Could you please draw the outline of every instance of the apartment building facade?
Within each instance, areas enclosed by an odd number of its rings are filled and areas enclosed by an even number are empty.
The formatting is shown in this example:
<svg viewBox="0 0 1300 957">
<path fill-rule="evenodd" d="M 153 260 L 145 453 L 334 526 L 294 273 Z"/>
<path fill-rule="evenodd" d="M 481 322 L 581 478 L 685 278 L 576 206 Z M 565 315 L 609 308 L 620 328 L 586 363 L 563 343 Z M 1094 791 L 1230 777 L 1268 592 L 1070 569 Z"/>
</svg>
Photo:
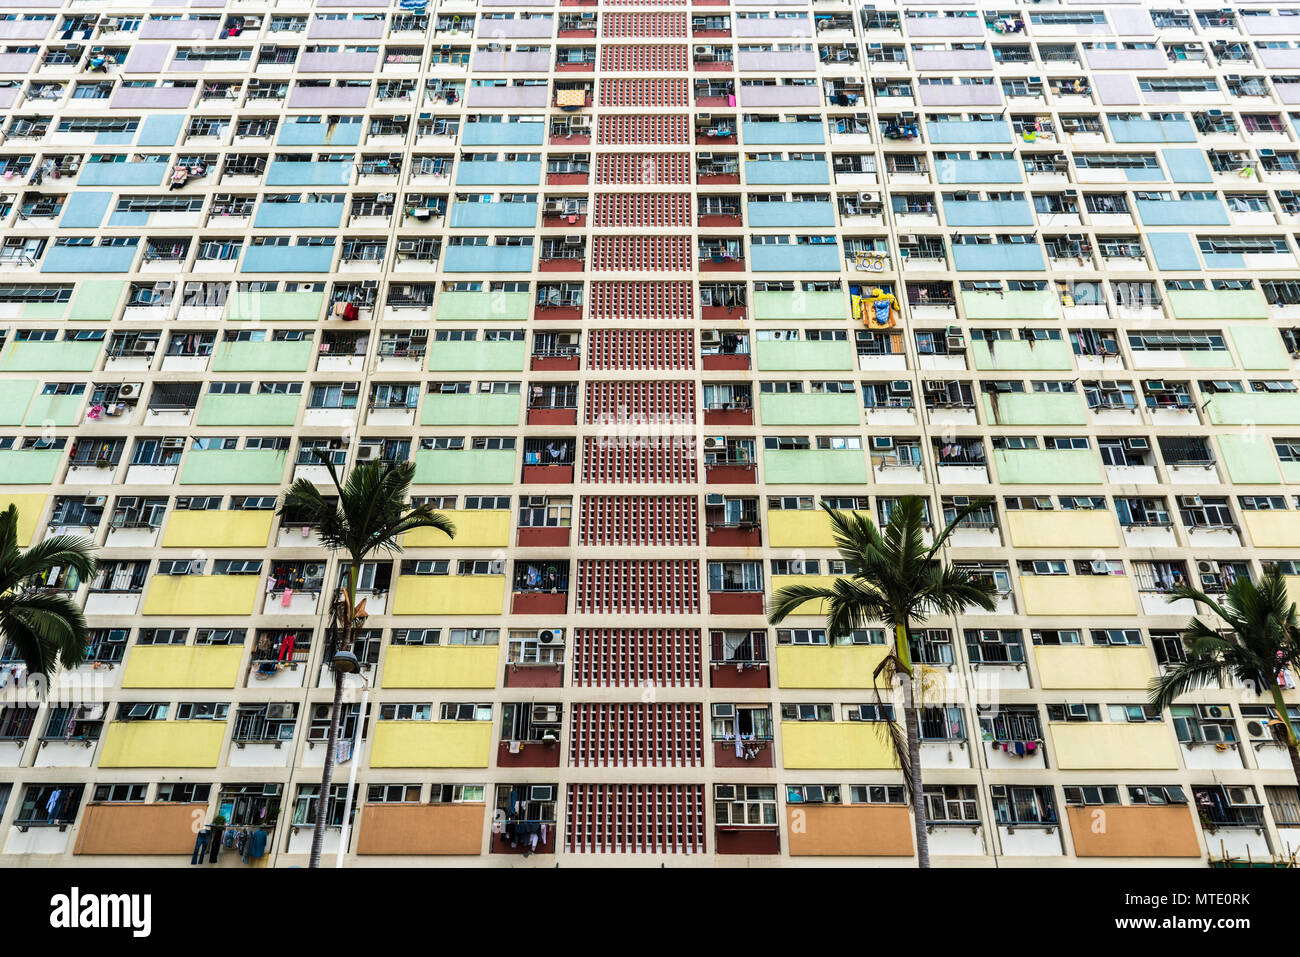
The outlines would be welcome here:
<svg viewBox="0 0 1300 957">
<path fill-rule="evenodd" d="M 923 495 L 932 525 L 977 496 L 991 499 L 947 544 L 944 556 L 995 583 L 997 610 L 926 621 L 911 649 L 952 692 L 921 721 L 931 849 L 937 864 L 1204 866 L 1208 857 L 1267 859 L 1300 847 L 1300 792 L 1259 688 L 1208 688 L 1163 711 L 1145 706 L 1147 683 L 1185 655 L 1177 634 L 1195 609 L 1167 594 L 1180 579 L 1215 592 L 1280 562 L 1300 597 L 1300 266 L 1300 9 L 1270 3 L 707 0 L 3 0 L 0 4 L 0 502 L 20 507 L 24 545 L 58 532 L 93 537 L 102 567 L 92 582 L 55 571 L 42 584 L 82 603 L 91 628 L 90 661 L 36 700 L 11 647 L 0 648 L 0 865 L 190 865 L 197 823 L 224 817 L 232 836 L 268 835 L 262 858 L 226 850 L 217 866 L 302 866 L 315 820 L 332 679 L 323 655 L 330 594 L 347 568 L 275 501 L 293 478 L 329 482 L 314 449 L 343 469 L 371 460 L 415 462 L 414 495 L 455 520 L 456 538 L 421 533 L 359 571 L 368 615 L 348 693 L 325 852 L 351 865 L 915 865 L 910 815 L 871 685 L 888 640 L 882 628 L 829 637 L 816 607 L 771 628 L 763 609 L 776 588 L 842 573 L 821 502 L 887 519 L 901 495 Z"/>
</svg>

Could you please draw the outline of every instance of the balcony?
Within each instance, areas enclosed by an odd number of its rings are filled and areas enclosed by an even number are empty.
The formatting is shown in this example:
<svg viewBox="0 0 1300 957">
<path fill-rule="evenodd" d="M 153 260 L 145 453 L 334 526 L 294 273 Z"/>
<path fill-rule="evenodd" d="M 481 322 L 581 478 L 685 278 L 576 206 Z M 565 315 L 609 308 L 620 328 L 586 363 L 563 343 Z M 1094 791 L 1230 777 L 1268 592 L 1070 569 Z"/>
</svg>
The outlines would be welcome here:
<svg viewBox="0 0 1300 957">
<path fill-rule="evenodd" d="M 435 304 L 435 321 L 476 321 L 480 320 L 507 321 L 527 321 L 531 315 L 532 301 L 529 292 L 461 291 L 445 291 L 440 293 Z M 473 255 L 465 255 L 466 266 L 473 266 Z M 449 247 L 469 253 L 476 247 Z M 444 343 L 433 346 L 435 351 L 453 344 Z M 527 269 L 532 268 L 530 260 Z M 515 343 L 501 344 L 515 346 Z"/>
<path fill-rule="evenodd" d="M 431 393 L 425 397 L 420 423 L 425 426 L 493 425 L 514 426 L 519 425 L 521 399 L 518 394 L 500 394 L 478 393 L 450 394 Z"/>
<path fill-rule="evenodd" d="M 280 485 L 283 481 L 288 451 L 271 449 L 207 450 L 191 449 L 185 457 L 178 482 L 183 485 L 204 484 L 229 485 L 245 484 L 252 485 Z"/>
<path fill-rule="evenodd" d="M 985 420 L 988 424 L 1001 425 L 1086 425 L 1087 415 L 1078 395 L 1074 393 L 996 392 L 985 391 L 981 395 L 981 403 Z"/>
<path fill-rule="evenodd" d="M 493 721 L 380 721 L 375 724 L 370 765 L 374 768 L 485 768 L 489 767 L 492 748 Z"/>
<path fill-rule="evenodd" d="M 828 320 L 849 318 L 847 303 L 843 292 L 838 290 L 801 292 L 759 291 L 753 292 L 753 308 L 755 320 Z"/>
<path fill-rule="evenodd" d="M 312 338 L 308 337 L 301 340 L 249 341 L 225 341 L 214 350 L 212 368 L 213 372 L 306 372 L 316 351 Z"/>
<path fill-rule="evenodd" d="M 857 449 L 764 449 L 762 458 L 765 480 L 768 484 L 789 484 L 866 485 L 869 480 L 864 451 Z M 856 402 L 853 411 L 856 417 Z"/>
<path fill-rule="evenodd" d="M 853 393 L 817 394 L 789 393 L 785 394 L 765 393 L 759 396 L 760 421 L 765 426 L 788 425 L 860 425 L 859 400 Z"/>
<path fill-rule="evenodd" d="M 946 185 L 1020 183 L 1023 181 L 1021 167 L 1017 160 L 985 159 L 951 159 L 935 163 L 938 184 Z"/>
<path fill-rule="evenodd" d="M 1074 771 L 1125 770 L 1177 770 L 1180 766 L 1171 729 L 1163 722 L 1131 723 L 1051 722 L 1048 727 L 1059 769 Z"/>
<path fill-rule="evenodd" d="M 448 688 L 495 688 L 499 654 L 499 646 L 403 645 L 390 645 L 386 652 L 382 677 L 382 687 L 397 689 Z"/>
<path fill-rule="evenodd" d="M 478 272 L 496 273 L 503 272 L 532 272 L 534 251 L 533 246 L 481 245 L 450 245 L 446 248 L 443 266 L 444 272 L 451 273 Z M 527 293 L 521 293 L 526 303 L 529 297 Z"/>
<path fill-rule="evenodd" d="M 783 689 L 842 688 L 867 688 L 872 686 L 876 669 L 887 654 L 887 645 L 860 645 L 806 646 L 781 645 L 776 648 L 776 671 L 779 687 Z M 787 583 L 782 579 L 773 579 L 773 593 Z"/>
<path fill-rule="evenodd" d="M 1034 647 L 1034 657 L 1037 664 L 1040 685 L 1045 689 L 1095 689 L 1144 691 L 1154 675 L 1147 650 L 1141 647 L 1080 646 L 1060 645 L 1056 646 L 1038 645 Z"/>
<path fill-rule="evenodd" d="M 78 830 L 74 854 L 90 856 L 121 856 L 133 859 L 192 854 L 195 846 L 194 821 L 207 817 L 207 804 L 168 803 L 146 804 L 93 803 L 87 804 Z"/>
<path fill-rule="evenodd" d="M 203 720 L 175 721 L 140 720 L 136 721 L 113 721 L 108 724 L 101 749 L 99 768 L 217 768 L 227 727 L 225 721 Z"/>
<path fill-rule="evenodd" d="M 1108 806 L 1103 809 L 1084 807 L 1066 807 L 1066 816 L 1069 821 L 1075 853 L 1079 858 L 1201 858 L 1201 847 L 1191 809 L 1186 805 L 1153 806 L 1133 805 L 1129 806 Z M 1105 828 L 1094 827 L 1098 813 L 1104 814 Z"/>
<path fill-rule="evenodd" d="M 263 579 L 257 575 L 191 575 L 156 575 L 150 578 L 141 614 L 146 615 L 252 616 Z"/>
<path fill-rule="evenodd" d="M 239 679 L 244 650 L 243 645 L 165 646 L 152 645 L 135 645 L 132 649 L 121 679 L 121 687 L 126 688 L 161 689 L 200 688 L 234 689 Z"/>
<path fill-rule="evenodd" d="M 393 589 L 392 614 L 399 615 L 500 615 L 503 610 L 506 580 L 503 575 L 426 575 L 404 574 L 399 576 Z"/>
<path fill-rule="evenodd" d="M 1121 545 L 1114 521 L 1096 511 L 1068 510 L 1010 510 L 1005 512 L 1004 519 L 1012 546 L 1022 548 L 1043 548 L 1056 547 L 1079 548 L 1116 548 Z"/>
<path fill-rule="evenodd" d="M 202 426 L 291 426 L 297 423 L 298 409 L 302 400 L 301 395 L 285 394 L 223 394 L 205 393 L 198 409 L 196 424 Z"/>
<path fill-rule="evenodd" d="M 780 721 L 783 756 L 783 767 L 788 770 L 805 769 L 854 769 L 895 770 L 899 766 L 892 747 L 873 722 Z"/>
<path fill-rule="evenodd" d="M 976 340 L 970 344 L 975 369 L 981 371 L 999 370 L 1014 371 L 1068 371 L 1073 369 L 1071 345 L 1063 340 L 1001 340 Z"/>
<path fill-rule="evenodd" d="M 1033 243 L 984 243 L 978 244 L 953 244 L 951 248 L 954 267 L 957 271 L 1004 272 L 1042 272 L 1045 266 L 1041 247 Z"/>
<path fill-rule="evenodd" d="M 367 804 L 362 807 L 357 834 L 356 853 L 360 856 L 455 855 L 479 855 L 482 851 L 482 837 L 486 805 L 482 803 L 382 804 Z"/>
<path fill-rule="evenodd" d="M 1135 615 L 1138 611 L 1129 577 L 1112 575 L 1039 575 L 1020 577 L 1019 581 L 1025 614 L 1031 616 L 1068 616 Z"/>
<path fill-rule="evenodd" d="M 787 804 L 786 809 L 789 852 L 792 857 L 826 857 L 845 856 L 910 858 L 914 853 L 911 815 L 906 805 L 847 805 L 833 804 L 801 805 Z"/>
</svg>

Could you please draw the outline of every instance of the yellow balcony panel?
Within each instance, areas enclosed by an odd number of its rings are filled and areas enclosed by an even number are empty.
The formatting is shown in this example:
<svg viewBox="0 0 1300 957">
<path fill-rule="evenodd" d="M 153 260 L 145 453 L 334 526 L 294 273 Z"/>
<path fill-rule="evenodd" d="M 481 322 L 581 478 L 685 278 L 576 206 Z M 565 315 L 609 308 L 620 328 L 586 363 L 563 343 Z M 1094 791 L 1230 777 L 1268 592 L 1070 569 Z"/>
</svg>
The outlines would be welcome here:
<svg viewBox="0 0 1300 957">
<path fill-rule="evenodd" d="M 244 650 L 243 645 L 223 646 L 137 646 L 131 649 L 122 677 L 122 688 L 218 688 L 233 689 L 237 683 Z"/>
<path fill-rule="evenodd" d="M 371 758 L 371 768 L 415 768 L 419 767 L 486 768 L 489 764 L 494 723 L 490 721 L 381 721 L 376 723 Z"/>
<path fill-rule="evenodd" d="M 398 577 L 394 590 L 393 611 L 394 615 L 498 615 L 502 613 L 506 581 L 504 575 L 450 576 L 426 575 L 403 575 Z"/>
<path fill-rule="evenodd" d="M 40 494 L 11 494 L 9 495 L 0 495 L 0 511 L 6 511 L 11 503 L 17 507 L 19 513 L 18 530 L 18 544 L 22 547 L 30 546 L 39 521 L 42 516 L 47 496 Z"/>
<path fill-rule="evenodd" d="M 245 547 L 265 548 L 268 544 L 274 514 L 273 510 L 214 510 L 192 511 L 173 511 L 169 516 L 161 541 L 162 547 L 178 547 L 211 549 Z"/>
<path fill-rule="evenodd" d="M 1293 547 L 1300 542 L 1300 511 L 1242 511 L 1242 517 L 1251 541 L 1256 547 Z M 1300 598 L 1300 592 L 1288 591 L 1294 601 Z"/>
<path fill-rule="evenodd" d="M 386 652 L 382 684 L 383 688 L 495 688 L 498 670 L 498 645 L 480 647 L 412 646 L 390 646 Z"/>
<path fill-rule="evenodd" d="M 438 510 L 455 524 L 456 534 L 454 539 L 435 529 L 419 529 L 404 535 L 403 548 L 448 547 L 505 547 L 509 545 L 509 537 L 511 514 L 508 510 Z"/>
<path fill-rule="evenodd" d="M 1021 591 L 1027 615 L 1133 615 L 1138 612 L 1129 577 L 1124 576 L 1083 575 L 1020 576 Z"/>
<path fill-rule="evenodd" d="M 767 515 L 769 543 L 773 547 L 804 547 L 835 548 L 829 517 L 820 509 L 806 510 L 770 510 Z"/>
<path fill-rule="evenodd" d="M 784 769 L 896 769 L 898 765 L 891 745 L 878 725 L 872 722 L 781 721 L 781 728 Z"/>
<path fill-rule="evenodd" d="M 1049 723 L 1049 731 L 1055 750 L 1057 767 L 1064 770 L 1176 770 L 1179 766 L 1172 730 L 1165 722 L 1137 723 L 1102 723 L 1082 722 Z"/>
<path fill-rule="evenodd" d="M 829 588 L 837 578 L 843 576 L 821 575 L 773 575 L 771 578 L 769 599 L 783 588 L 793 585 L 797 585 Z M 824 618 L 826 611 L 823 601 L 819 600 L 804 601 L 793 613 L 797 615 L 810 615 Z"/>
<path fill-rule="evenodd" d="M 205 615 L 216 616 L 252 615 L 262 577 L 258 575 L 154 575 L 150 579 L 142 613 L 148 616 L 158 615 L 189 616 Z"/>
<path fill-rule="evenodd" d="M 227 726 L 225 722 L 202 720 L 178 721 L 142 721 L 110 722 L 105 735 L 99 764 L 100 768 L 155 768 L 160 767 L 217 768 Z"/>
<path fill-rule="evenodd" d="M 1037 662 L 1040 682 L 1043 688 L 1114 689 L 1145 690 L 1154 674 L 1146 649 L 1137 647 L 1078 646 L 1034 646 L 1034 655 Z"/>
<path fill-rule="evenodd" d="M 1113 515 L 1106 511 L 1054 510 L 1049 511 L 1027 510 L 1012 510 L 1004 513 L 1011 544 L 1017 547 L 1118 547 L 1122 545 L 1119 530 Z"/>
<path fill-rule="evenodd" d="M 873 673 L 886 654 L 887 647 L 883 645 L 845 645 L 841 646 L 779 646 L 776 650 L 776 659 L 778 686 L 782 688 L 871 688 Z"/>
</svg>

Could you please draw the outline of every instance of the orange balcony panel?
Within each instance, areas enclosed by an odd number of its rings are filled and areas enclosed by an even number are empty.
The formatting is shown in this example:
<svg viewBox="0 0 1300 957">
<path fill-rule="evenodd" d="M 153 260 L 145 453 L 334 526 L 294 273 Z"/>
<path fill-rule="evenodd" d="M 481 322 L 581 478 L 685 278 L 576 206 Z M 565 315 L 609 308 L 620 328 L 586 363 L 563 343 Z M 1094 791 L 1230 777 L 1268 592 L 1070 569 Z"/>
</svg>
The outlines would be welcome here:
<svg viewBox="0 0 1300 957">
<path fill-rule="evenodd" d="M 715 829 L 716 853 L 731 855 L 774 855 L 780 853 L 780 832 L 778 827 L 762 827 L 747 826 L 743 827 L 719 827 Z"/>
<path fill-rule="evenodd" d="M 721 227 L 743 227 L 743 219 L 741 215 L 737 214 L 720 214 L 708 215 L 707 214 L 698 216 L 698 224 L 702 227 L 718 226 Z"/>
<path fill-rule="evenodd" d="M 697 185 L 732 185 L 739 184 L 740 180 L 740 173 L 728 174 L 697 174 Z"/>
<path fill-rule="evenodd" d="M 745 743 L 745 754 L 737 757 L 735 742 L 713 741 L 714 768 L 770 768 L 774 766 L 774 752 L 773 743 L 769 741 L 751 742 Z M 747 757 L 750 751 L 758 752 L 752 757 Z"/>
<path fill-rule="evenodd" d="M 194 821 L 207 820 L 208 804 L 103 804 L 89 803 L 79 829 L 74 853 L 80 855 L 116 855 L 147 856 L 192 854 L 195 843 Z"/>
<path fill-rule="evenodd" d="M 1202 855 L 1191 808 L 1187 806 L 1136 806 L 1066 807 L 1076 855 L 1080 857 L 1187 858 Z"/>
<path fill-rule="evenodd" d="M 538 321 L 553 321 L 557 320 L 577 322 L 582 319 L 582 306 L 537 306 L 534 311 L 534 319 Z M 562 260 L 547 260 L 544 262 L 562 262 Z"/>
<path fill-rule="evenodd" d="M 714 259 L 710 257 L 700 257 L 697 268 L 702 272 L 743 272 L 745 268 L 745 262 L 743 258 L 727 259 Z M 702 184 L 705 179 L 714 179 L 714 177 L 701 177 Z"/>
<path fill-rule="evenodd" d="M 575 425 L 577 420 L 577 408 L 539 408 L 537 409 L 528 409 L 526 421 L 528 425 Z"/>
<path fill-rule="evenodd" d="M 748 354 L 712 354 L 702 356 L 702 366 L 704 370 L 747 370 L 750 366 L 750 359 Z"/>
<path fill-rule="evenodd" d="M 742 547 L 746 548 L 757 547 L 761 546 L 761 528 L 755 527 L 721 527 L 708 529 L 707 538 L 707 544 L 711 547 Z"/>
<path fill-rule="evenodd" d="M 754 467 L 746 465 L 711 465 L 706 467 L 706 483 L 711 484 L 755 484 L 756 480 Z"/>
<path fill-rule="evenodd" d="M 548 185 L 584 185 L 588 183 L 588 173 L 548 173 L 546 177 L 546 181 Z"/>
<path fill-rule="evenodd" d="M 790 856 L 840 856 L 911 857 L 914 847 L 910 812 L 906 806 L 818 805 L 787 805 L 787 828 Z"/>
<path fill-rule="evenodd" d="M 518 545 L 522 547 L 567 547 L 570 539 L 570 526 L 556 526 L 554 527 L 521 527 L 518 531 Z"/>
<path fill-rule="evenodd" d="M 767 688 L 770 684 L 770 670 L 768 665 L 764 664 L 738 666 L 720 663 L 710 664 L 710 688 Z"/>
<path fill-rule="evenodd" d="M 547 592 L 515 592 L 512 597 L 512 614 L 561 615 L 566 614 L 568 599 L 568 592 L 551 593 Z"/>
<path fill-rule="evenodd" d="M 594 63 L 563 62 L 556 65 L 556 72 L 594 72 Z"/>
<path fill-rule="evenodd" d="M 528 843 L 522 843 L 517 847 L 512 847 L 507 835 L 494 833 L 492 837 L 491 853 L 498 854 L 523 854 L 530 850 Z M 556 842 L 556 824 L 549 824 L 546 830 L 546 837 L 544 841 L 540 840 L 532 852 L 539 854 L 554 854 Z"/>
<path fill-rule="evenodd" d="M 701 306 L 700 313 L 702 319 L 711 321 L 728 320 L 743 321 L 746 317 L 746 309 L 743 305 L 739 307 L 731 306 Z M 748 368 L 748 362 L 744 367 Z"/>
<path fill-rule="evenodd" d="M 503 741 L 498 744 L 497 759 L 497 768 L 551 768 L 558 767 L 560 763 L 560 747 L 558 742 L 523 742 L 517 753 L 510 753 L 508 742 Z"/>
<path fill-rule="evenodd" d="M 735 69 L 732 63 L 723 61 L 698 61 L 694 63 L 694 68 L 696 72 L 731 72 Z M 736 143 L 735 137 L 725 139 L 721 138 L 711 138 L 711 142 L 725 142 Z"/>
<path fill-rule="evenodd" d="M 596 37 L 596 29 L 568 29 L 560 28 L 557 33 L 557 37 L 562 38 L 570 37 L 573 38 L 592 38 Z"/>
<path fill-rule="evenodd" d="M 728 29 L 701 29 L 692 30 L 692 36 L 701 38 L 710 37 L 730 37 L 732 32 Z M 703 0 L 695 0 L 695 5 L 725 5 L 731 0 L 717 0 L 713 3 L 708 3 Z"/>
<path fill-rule="evenodd" d="M 549 145 L 559 146 L 574 145 L 590 145 L 592 136 L 588 133 L 572 133 L 567 135 L 553 135 L 549 137 Z"/>
<path fill-rule="evenodd" d="M 522 480 L 523 484 L 572 484 L 574 480 L 574 467 L 570 465 L 553 466 L 537 465 L 527 465 L 523 467 Z"/>
<path fill-rule="evenodd" d="M 530 361 L 530 369 L 538 371 L 577 371 L 580 366 L 580 356 L 576 355 L 568 356 L 531 356 Z"/>
<path fill-rule="evenodd" d="M 585 214 L 576 214 L 570 215 L 561 214 L 557 215 L 544 215 L 542 223 L 544 228 L 581 228 L 586 226 L 587 218 Z"/>
<path fill-rule="evenodd" d="M 762 592 L 709 592 L 710 613 L 716 615 L 762 615 L 764 611 L 764 596 Z"/>
<path fill-rule="evenodd" d="M 506 687 L 545 688 L 557 688 L 563 686 L 563 664 L 506 664 L 503 683 Z"/>
<path fill-rule="evenodd" d="M 585 267 L 583 258 L 575 258 L 568 257 L 553 259 L 540 259 L 538 266 L 539 272 L 581 272 Z"/>
<path fill-rule="evenodd" d="M 357 837 L 357 855 L 479 855 L 482 851 L 482 836 L 486 808 L 484 804 L 467 803 L 463 804 L 366 804 L 362 809 Z"/>
<path fill-rule="evenodd" d="M 711 410 L 706 409 L 704 413 L 704 425 L 753 425 L 753 409 L 731 409 L 721 410 L 717 409 Z"/>
</svg>

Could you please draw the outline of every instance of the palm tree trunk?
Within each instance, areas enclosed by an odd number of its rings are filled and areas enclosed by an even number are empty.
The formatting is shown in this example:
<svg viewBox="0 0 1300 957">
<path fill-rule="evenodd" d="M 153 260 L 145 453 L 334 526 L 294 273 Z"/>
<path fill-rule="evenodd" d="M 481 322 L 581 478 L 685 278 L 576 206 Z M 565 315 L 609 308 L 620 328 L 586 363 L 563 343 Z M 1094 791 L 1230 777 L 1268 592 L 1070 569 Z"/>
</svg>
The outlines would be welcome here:
<svg viewBox="0 0 1300 957">
<path fill-rule="evenodd" d="M 335 669 L 331 661 L 334 679 L 334 690 L 322 772 L 321 786 L 318 798 L 315 823 L 308 867 L 319 868 L 329 808 L 329 800 L 336 757 L 343 689 L 343 674 Z M 336 650 L 348 650 L 351 644 L 356 586 L 358 577 L 359 563 L 354 556 L 350 564 L 347 588 L 347 607 L 345 611 L 345 619 L 341 626 L 339 642 Z M 364 721 L 364 716 L 359 714 L 358 719 Z"/>
<path fill-rule="evenodd" d="M 334 691 L 329 728 L 327 736 L 321 782 L 316 811 L 316 815 L 308 868 L 319 868 L 322 852 L 329 802 L 328 796 L 331 790 L 336 753 L 343 688 L 343 673 L 334 671 Z"/>
<path fill-rule="evenodd" d="M 913 679 L 912 675 L 903 675 L 905 730 L 910 765 L 912 769 L 911 800 L 913 808 L 918 867 L 922 869 L 930 869 L 926 810 L 923 791 L 918 710 L 914 704 Z"/>
<path fill-rule="evenodd" d="M 915 678 L 911 660 L 907 625 L 901 623 L 896 626 L 895 653 L 904 667 L 903 682 L 905 732 L 911 771 L 911 802 L 913 809 L 918 868 L 930 869 L 930 860 L 926 811 L 924 800 L 920 746 L 919 715 L 915 698 Z"/>
</svg>

